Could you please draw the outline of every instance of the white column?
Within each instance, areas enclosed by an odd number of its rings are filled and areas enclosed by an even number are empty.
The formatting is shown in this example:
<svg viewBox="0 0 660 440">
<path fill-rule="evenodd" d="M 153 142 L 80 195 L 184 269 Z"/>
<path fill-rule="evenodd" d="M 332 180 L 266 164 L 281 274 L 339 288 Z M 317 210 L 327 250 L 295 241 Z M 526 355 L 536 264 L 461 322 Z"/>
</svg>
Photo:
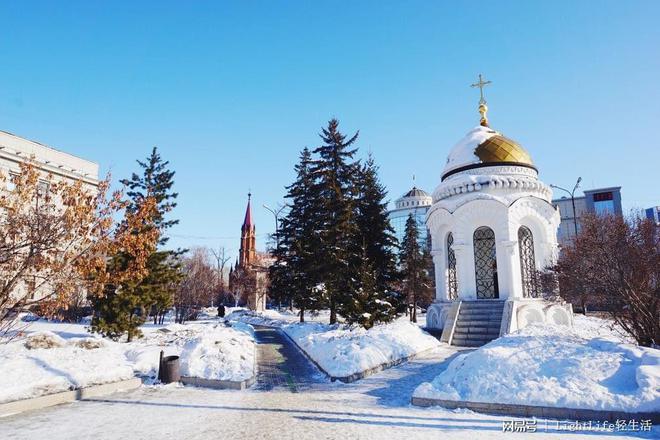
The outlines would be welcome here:
<svg viewBox="0 0 660 440">
<path fill-rule="evenodd" d="M 522 285 L 520 279 L 520 272 L 518 250 L 518 241 L 499 241 L 497 248 L 497 256 L 498 278 L 500 299 L 510 300 L 522 297 Z"/>
<path fill-rule="evenodd" d="M 460 244 L 454 243 L 453 247 L 456 259 L 458 294 L 459 300 L 476 300 L 476 295 L 475 274 L 473 248 L 472 244 Z"/>
<path fill-rule="evenodd" d="M 446 253 L 441 249 L 433 249 L 431 252 L 433 259 L 435 270 L 435 278 L 436 290 L 435 301 L 445 302 L 449 301 L 448 295 L 447 282 Z"/>
</svg>

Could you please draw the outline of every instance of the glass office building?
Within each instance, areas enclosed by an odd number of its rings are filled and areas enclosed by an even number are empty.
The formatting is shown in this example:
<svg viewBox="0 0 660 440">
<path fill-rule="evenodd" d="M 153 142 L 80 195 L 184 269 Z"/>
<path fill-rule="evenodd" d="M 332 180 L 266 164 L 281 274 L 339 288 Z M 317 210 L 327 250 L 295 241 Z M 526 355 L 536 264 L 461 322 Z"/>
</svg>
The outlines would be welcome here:
<svg viewBox="0 0 660 440">
<path fill-rule="evenodd" d="M 405 234 L 405 226 L 410 213 L 416 219 L 420 233 L 420 244 L 430 249 L 430 236 L 425 224 L 425 216 L 432 204 L 432 197 L 423 190 L 414 187 L 397 200 L 396 199 L 394 209 L 389 211 L 389 218 L 397 239 L 401 243 Z"/>
</svg>

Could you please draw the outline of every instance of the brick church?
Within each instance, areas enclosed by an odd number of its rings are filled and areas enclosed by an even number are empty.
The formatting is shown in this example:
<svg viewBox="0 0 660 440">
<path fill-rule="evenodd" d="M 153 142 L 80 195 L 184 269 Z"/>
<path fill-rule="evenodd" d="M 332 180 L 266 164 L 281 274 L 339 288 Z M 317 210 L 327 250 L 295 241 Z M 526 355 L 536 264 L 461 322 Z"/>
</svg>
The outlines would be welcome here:
<svg viewBox="0 0 660 440">
<path fill-rule="evenodd" d="M 242 302 L 252 310 L 261 311 L 266 308 L 268 281 L 268 270 L 274 259 L 266 252 L 257 252 L 256 247 L 256 227 L 254 223 L 251 208 L 251 193 L 248 193 L 248 200 L 244 219 L 241 229 L 241 233 L 239 255 L 234 267 L 230 269 L 229 282 L 230 289 L 241 294 Z"/>
</svg>

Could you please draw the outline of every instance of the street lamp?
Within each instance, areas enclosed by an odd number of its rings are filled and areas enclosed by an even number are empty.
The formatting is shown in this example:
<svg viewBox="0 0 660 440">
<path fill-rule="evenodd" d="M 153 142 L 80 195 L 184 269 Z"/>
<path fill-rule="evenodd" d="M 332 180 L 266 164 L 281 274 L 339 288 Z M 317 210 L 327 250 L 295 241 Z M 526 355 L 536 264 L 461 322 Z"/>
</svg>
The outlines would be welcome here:
<svg viewBox="0 0 660 440">
<path fill-rule="evenodd" d="M 289 205 L 285 204 L 276 209 L 271 208 L 265 204 L 261 205 L 274 215 L 275 223 L 276 246 L 279 247 L 279 216 L 282 211 Z"/>
<path fill-rule="evenodd" d="M 575 235 L 577 237 L 578 231 L 577 218 L 575 204 L 575 199 L 574 195 L 579 186 L 582 179 L 579 176 L 572 191 L 570 191 L 564 188 L 551 184 L 550 187 L 561 190 L 565 192 L 570 195 L 572 204 Z"/>
</svg>

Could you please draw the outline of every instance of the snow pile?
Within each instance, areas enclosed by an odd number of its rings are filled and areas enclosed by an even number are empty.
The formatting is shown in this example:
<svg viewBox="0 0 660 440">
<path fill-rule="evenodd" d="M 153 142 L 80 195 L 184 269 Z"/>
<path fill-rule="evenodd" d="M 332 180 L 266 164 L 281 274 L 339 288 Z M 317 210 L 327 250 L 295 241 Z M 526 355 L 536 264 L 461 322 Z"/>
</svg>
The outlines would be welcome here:
<svg viewBox="0 0 660 440">
<path fill-rule="evenodd" d="M 155 329 L 144 330 L 144 337 L 124 345 L 126 357 L 138 375 L 153 377 L 157 376 L 160 351 L 163 350 L 165 356 L 176 355 L 181 357 L 185 349 L 191 341 L 195 341 L 206 335 L 218 341 L 220 349 L 224 349 L 223 341 L 229 341 L 234 337 L 238 338 L 246 335 L 249 341 L 245 345 L 243 356 L 250 356 L 249 352 L 254 352 L 254 343 L 251 326 L 236 322 L 230 327 L 223 323 L 212 323 L 200 324 L 196 323 L 180 324 L 172 324 Z M 218 361 L 212 357 L 205 357 L 213 363 Z M 227 366 L 228 371 L 233 371 L 236 366 Z"/>
<path fill-rule="evenodd" d="M 382 364 L 398 360 L 441 345 L 439 341 L 421 330 L 418 325 L 402 320 L 386 324 L 378 325 L 368 330 L 361 327 L 352 328 L 342 325 L 328 325 L 317 323 L 301 323 L 284 326 L 283 331 L 289 336 L 324 370 L 333 377 L 344 377 L 376 367 Z"/>
<path fill-rule="evenodd" d="M 414 392 L 415 397 L 486 402 L 605 410 L 638 411 L 643 412 L 660 410 L 660 351 L 621 343 L 612 338 L 584 338 L 579 333 L 585 326 L 576 330 L 565 327 L 532 325 L 516 333 L 502 337 L 472 352 L 458 356 L 433 382 L 420 385 Z"/>
<path fill-rule="evenodd" d="M 186 376 L 197 377 L 206 379 L 240 381 L 254 377 L 255 351 L 256 353 L 254 340 L 248 333 L 230 328 L 216 328 L 215 331 L 206 333 L 186 343 L 181 354 L 181 373 Z"/>
<path fill-rule="evenodd" d="M 121 344 L 105 341 L 98 338 L 77 338 L 65 339 L 49 331 L 32 334 L 24 340 L 15 340 L 9 343 L 0 345 L 0 402 L 4 402 L 35 397 L 43 395 L 133 378 L 133 369 L 126 359 Z"/>
<path fill-rule="evenodd" d="M 573 318 L 573 327 L 575 332 L 584 339 L 603 338 L 610 339 L 615 341 L 624 343 L 635 344 L 634 338 L 629 335 L 611 319 L 605 319 L 594 316 L 587 316 L 580 314 L 575 314 Z"/>
<path fill-rule="evenodd" d="M 277 328 L 281 327 L 287 323 L 277 312 L 270 310 L 263 314 L 244 309 L 240 309 L 232 312 L 225 317 L 225 320 L 232 323 L 235 322 L 240 322 L 254 325 L 258 325 Z"/>
</svg>

